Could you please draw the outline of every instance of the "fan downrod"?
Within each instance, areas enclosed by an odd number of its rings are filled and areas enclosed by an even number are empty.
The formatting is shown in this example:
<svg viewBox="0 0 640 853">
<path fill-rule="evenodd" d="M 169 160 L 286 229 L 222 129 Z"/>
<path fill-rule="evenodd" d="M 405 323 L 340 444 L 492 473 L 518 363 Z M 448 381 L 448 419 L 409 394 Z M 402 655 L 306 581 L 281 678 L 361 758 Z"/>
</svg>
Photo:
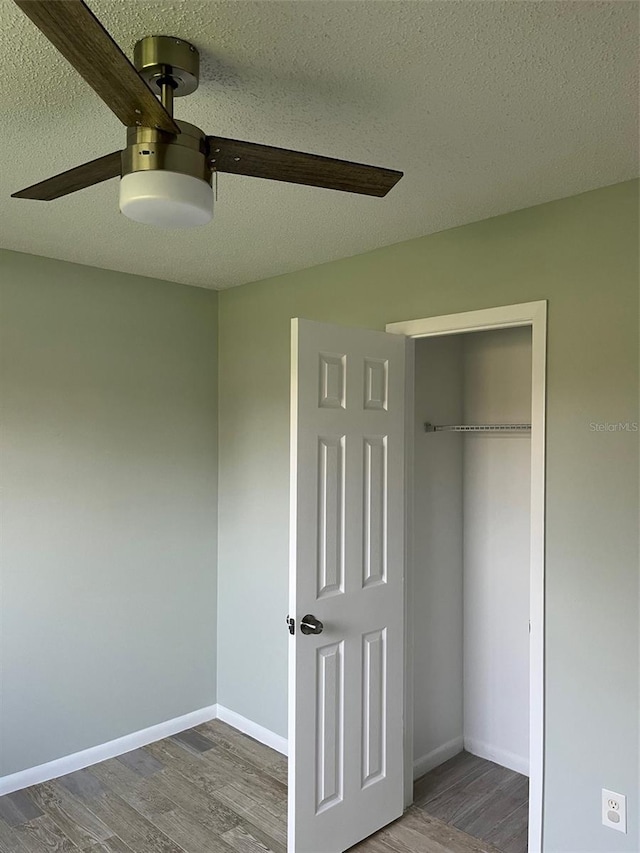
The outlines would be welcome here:
<svg viewBox="0 0 640 853">
<path fill-rule="evenodd" d="M 199 84 L 199 52 L 193 45 L 180 38 L 171 36 L 156 35 L 143 38 L 135 44 L 133 64 L 140 75 L 155 93 L 165 99 L 167 95 L 167 81 L 171 81 L 171 98 L 187 96 L 195 92 Z"/>
</svg>

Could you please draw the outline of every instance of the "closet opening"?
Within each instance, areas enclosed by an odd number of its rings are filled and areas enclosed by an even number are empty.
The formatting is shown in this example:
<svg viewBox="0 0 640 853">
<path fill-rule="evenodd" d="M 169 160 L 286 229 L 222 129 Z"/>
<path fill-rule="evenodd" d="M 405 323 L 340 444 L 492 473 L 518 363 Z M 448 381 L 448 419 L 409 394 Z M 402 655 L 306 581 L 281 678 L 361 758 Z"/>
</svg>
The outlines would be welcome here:
<svg viewBox="0 0 640 853">
<path fill-rule="evenodd" d="M 409 416 L 408 501 L 406 715 L 405 750 L 407 804 L 411 802 L 427 817 L 457 829 L 504 853 L 539 853 L 542 838 L 543 670 L 544 366 L 546 302 L 390 325 L 387 330 L 413 336 L 413 374 L 407 386 Z"/>
</svg>

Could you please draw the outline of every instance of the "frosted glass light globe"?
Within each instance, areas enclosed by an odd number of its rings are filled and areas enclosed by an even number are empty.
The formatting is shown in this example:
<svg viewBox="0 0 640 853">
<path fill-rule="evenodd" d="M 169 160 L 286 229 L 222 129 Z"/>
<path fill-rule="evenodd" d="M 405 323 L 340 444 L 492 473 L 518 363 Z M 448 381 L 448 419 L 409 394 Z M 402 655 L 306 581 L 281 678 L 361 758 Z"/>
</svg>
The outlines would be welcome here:
<svg viewBox="0 0 640 853">
<path fill-rule="evenodd" d="M 124 175 L 120 182 L 119 208 L 122 213 L 136 222 L 174 229 L 195 227 L 207 224 L 213 218 L 213 192 L 210 183 L 190 175 L 162 170 L 143 170 Z"/>
</svg>

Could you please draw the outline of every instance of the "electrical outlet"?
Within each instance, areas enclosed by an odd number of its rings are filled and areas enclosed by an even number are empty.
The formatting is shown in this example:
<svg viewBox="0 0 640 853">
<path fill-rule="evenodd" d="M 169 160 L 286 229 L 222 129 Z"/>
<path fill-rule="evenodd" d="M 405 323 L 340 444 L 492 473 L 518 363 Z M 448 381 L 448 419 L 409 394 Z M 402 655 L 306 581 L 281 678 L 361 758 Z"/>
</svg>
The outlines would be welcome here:
<svg viewBox="0 0 640 853">
<path fill-rule="evenodd" d="M 602 789 L 602 825 L 627 834 L 626 804 L 626 796 L 611 791 L 606 789 Z"/>
</svg>

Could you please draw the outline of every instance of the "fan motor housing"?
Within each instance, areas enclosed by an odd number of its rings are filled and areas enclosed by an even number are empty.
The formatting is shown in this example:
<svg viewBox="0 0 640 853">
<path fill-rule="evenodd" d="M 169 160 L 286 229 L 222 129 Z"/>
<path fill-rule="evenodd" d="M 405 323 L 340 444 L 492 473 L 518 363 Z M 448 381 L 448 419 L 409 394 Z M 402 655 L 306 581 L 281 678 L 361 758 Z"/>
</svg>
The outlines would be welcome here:
<svg viewBox="0 0 640 853">
<path fill-rule="evenodd" d="M 132 127 L 127 129 L 127 147 L 122 153 L 122 176 L 140 171 L 161 170 L 187 174 L 212 184 L 212 173 L 206 154 L 206 137 L 201 129 L 184 121 L 177 120 L 181 133 L 175 136 L 153 128 L 141 127 Z"/>
<path fill-rule="evenodd" d="M 138 72 L 155 94 L 160 94 L 160 81 L 170 75 L 173 81 L 173 96 L 179 97 L 191 94 L 199 87 L 199 53 L 195 46 L 181 39 L 171 36 L 148 36 L 135 43 L 133 64 Z"/>
</svg>

